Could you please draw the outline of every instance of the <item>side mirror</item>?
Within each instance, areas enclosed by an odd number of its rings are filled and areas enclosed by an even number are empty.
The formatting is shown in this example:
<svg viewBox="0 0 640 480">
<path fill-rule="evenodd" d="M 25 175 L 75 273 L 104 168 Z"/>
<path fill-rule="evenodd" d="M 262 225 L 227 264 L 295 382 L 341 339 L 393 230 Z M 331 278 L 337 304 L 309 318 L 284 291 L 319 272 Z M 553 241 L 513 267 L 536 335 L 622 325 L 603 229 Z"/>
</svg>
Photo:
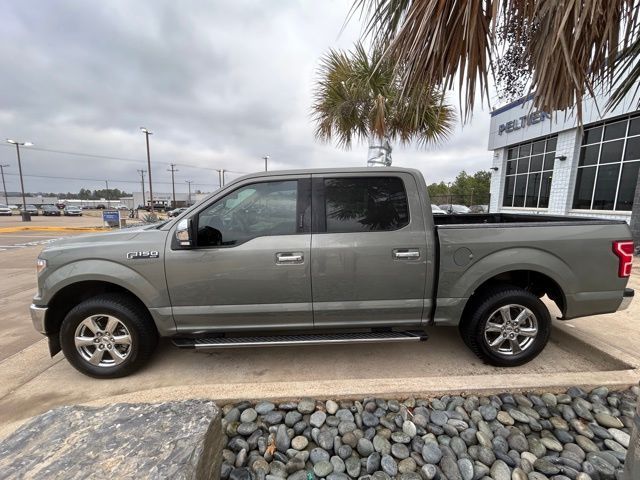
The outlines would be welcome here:
<svg viewBox="0 0 640 480">
<path fill-rule="evenodd" d="M 191 231 L 191 219 L 182 219 L 178 224 L 175 231 L 175 237 L 179 246 L 189 247 L 192 246 Z"/>
</svg>

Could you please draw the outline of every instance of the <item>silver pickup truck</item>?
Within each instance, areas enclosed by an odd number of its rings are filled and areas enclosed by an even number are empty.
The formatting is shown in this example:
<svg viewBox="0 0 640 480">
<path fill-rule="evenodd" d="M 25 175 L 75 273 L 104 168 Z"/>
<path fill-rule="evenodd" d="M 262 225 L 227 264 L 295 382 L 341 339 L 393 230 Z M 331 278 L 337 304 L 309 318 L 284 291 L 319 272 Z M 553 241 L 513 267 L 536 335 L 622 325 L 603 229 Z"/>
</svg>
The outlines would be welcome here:
<svg viewBox="0 0 640 480">
<path fill-rule="evenodd" d="M 69 362 L 81 372 L 96 377 L 119 377 L 133 372 L 149 359 L 160 337 L 172 337 L 175 346 L 191 348 L 304 345 L 323 343 L 425 341 L 425 328 L 432 325 L 457 326 L 466 345 L 483 360 L 497 366 L 516 366 L 531 360 L 546 346 L 551 330 L 550 312 L 540 298 L 546 295 L 562 311 L 562 320 L 625 309 L 634 293 L 626 287 L 634 255 L 630 231 L 624 221 L 517 214 L 432 215 L 425 181 L 419 171 L 399 168 L 363 168 L 264 172 L 241 177 L 169 222 L 60 240 L 45 248 L 37 261 L 38 290 L 30 310 L 35 328 L 48 337 L 52 356 L 62 349 Z"/>
</svg>

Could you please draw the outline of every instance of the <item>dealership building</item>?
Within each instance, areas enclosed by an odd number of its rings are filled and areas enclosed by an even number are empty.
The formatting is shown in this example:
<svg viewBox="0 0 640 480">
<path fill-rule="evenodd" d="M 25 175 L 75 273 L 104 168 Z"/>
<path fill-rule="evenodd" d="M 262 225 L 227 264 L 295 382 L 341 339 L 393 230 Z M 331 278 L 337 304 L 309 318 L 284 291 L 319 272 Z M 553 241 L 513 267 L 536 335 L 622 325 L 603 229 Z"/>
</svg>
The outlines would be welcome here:
<svg viewBox="0 0 640 480">
<path fill-rule="evenodd" d="M 588 98 L 583 103 L 583 126 L 579 126 L 574 111 L 545 112 L 535 111 L 530 96 L 495 110 L 491 113 L 489 150 L 493 150 L 490 212 L 518 212 L 597 217 L 630 220 L 640 164 L 640 113 L 635 99 L 629 97 L 615 109 L 605 113 L 606 97 Z"/>
</svg>

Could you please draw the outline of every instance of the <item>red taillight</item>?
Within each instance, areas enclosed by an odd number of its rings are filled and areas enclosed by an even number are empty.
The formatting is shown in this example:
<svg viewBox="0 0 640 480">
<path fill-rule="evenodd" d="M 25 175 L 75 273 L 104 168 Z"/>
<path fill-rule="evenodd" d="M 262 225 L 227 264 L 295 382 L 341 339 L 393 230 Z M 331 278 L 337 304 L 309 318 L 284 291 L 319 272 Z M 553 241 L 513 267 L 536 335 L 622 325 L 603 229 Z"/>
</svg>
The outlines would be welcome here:
<svg viewBox="0 0 640 480">
<path fill-rule="evenodd" d="M 619 263 L 618 276 L 622 278 L 630 277 L 633 261 L 634 245 L 633 241 L 613 241 L 613 252 L 619 257 Z"/>
</svg>

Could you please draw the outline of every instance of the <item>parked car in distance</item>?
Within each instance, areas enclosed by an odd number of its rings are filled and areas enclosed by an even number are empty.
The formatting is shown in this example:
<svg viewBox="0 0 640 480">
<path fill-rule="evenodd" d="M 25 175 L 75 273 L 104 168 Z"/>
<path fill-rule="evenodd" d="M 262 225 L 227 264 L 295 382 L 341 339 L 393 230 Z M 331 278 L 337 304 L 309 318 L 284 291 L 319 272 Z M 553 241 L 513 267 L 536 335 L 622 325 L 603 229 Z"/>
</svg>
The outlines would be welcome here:
<svg viewBox="0 0 640 480">
<path fill-rule="evenodd" d="M 128 209 L 130 208 L 123 204 L 118 204 L 111 208 L 118 210 L 130 210 Z"/>
<path fill-rule="evenodd" d="M 104 209 L 107 207 L 103 204 L 99 204 L 94 208 L 99 209 Z"/>
<path fill-rule="evenodd" d="M 455 204 L 444 204 L 438 206 L 444 211 L 449 214 L 464 214 L 471 213 L 469 208 L 463 205 Z"/>
<path fill-rule="evenodd" d="M 83 210 L 90 210 L 92 207 L 89 205 L 82 205 L 81 208 Z"/>
<path fill-rule="evenodd" d="M 438 206 L 434 204 L 431 204 L 432 214 L 435 215 L 444 215 L 447 213 L 443 210 Z"/>
<path fill-rule="evenodd" d="M 38 216 L 38 210 L 36 206 L 31 204 L 27 204 L 26 207 L 25 211 L 31 215 L 34 216 Z M 22 211 L 22 209 L 20 206 L 20 211 Z"/>
<path fill-rule="evenodd" d="M 12 215 L 12 211 L 10 207 L 9 209 L 9 206 L 2 204 L 0 204 L 0 216 L 10 216 Z"/>
<path fill-rule="evenodd" d="M 519 366 L 535 358 L 549 342 L 552 326 L 550 311 L 541 299 L 546 295 L 557 307 L 563 320 L 627 309 L 635 292 L 627 286 L 633 263 L 633 237 L 625 220 L 522 214 L 431 215 L 426 184 L 421 172 L 409 168 L 357 168 L 261 172 L 238 178 L 192 207 L 180 217 L 159 223 L 88 236 L 71 237 L 48 244 L 37 257 L 37 291 L 30 310 L 35 329 L 48 336 L 52 356 L 62 349 L 67 360 L 82 373 L 103 379 L 131 374 L 150 358 L 160 337 L 170 337 L 178 348 L 202 349 L 347 343 L 426 341 L 425 327 L 457 326 L 464 343 L 482 360 L 495 366 Z M 606 329 L 607 317 L 599 320 Z"/>
<path fill-rule="evenodd" d="M 487 205 L 472 205 L 469 207 L 470 213 L 489 213 L 489 206 Z"/>
<path fill-rule="evenodd" d="M 175 217 L 179 215 L 183 212 L 187 210 L 187 207 L 180 207 L 175 209 L 174 209 L 167 212 L 168 217 Z"/>
<path fill-rule="evenodd" d="M 52 205 L 44 205 L 42 208 L 42 212 L 43 216 L 60 216 L 61 212 L 56 206 Z"/>
<path fill-rule="evenodd" d="M 61 210 L 65 208 L 66 204 L 63 202 L 59 202 L 55 204 L 56 207 Z"/>
<path fill-rule="evenodd" d="M 64 210 L 64 215 L 67 216 L 82 216 L 82 210 L 80 207 L 76 206 L 66 206 Z"/>
</svg>

